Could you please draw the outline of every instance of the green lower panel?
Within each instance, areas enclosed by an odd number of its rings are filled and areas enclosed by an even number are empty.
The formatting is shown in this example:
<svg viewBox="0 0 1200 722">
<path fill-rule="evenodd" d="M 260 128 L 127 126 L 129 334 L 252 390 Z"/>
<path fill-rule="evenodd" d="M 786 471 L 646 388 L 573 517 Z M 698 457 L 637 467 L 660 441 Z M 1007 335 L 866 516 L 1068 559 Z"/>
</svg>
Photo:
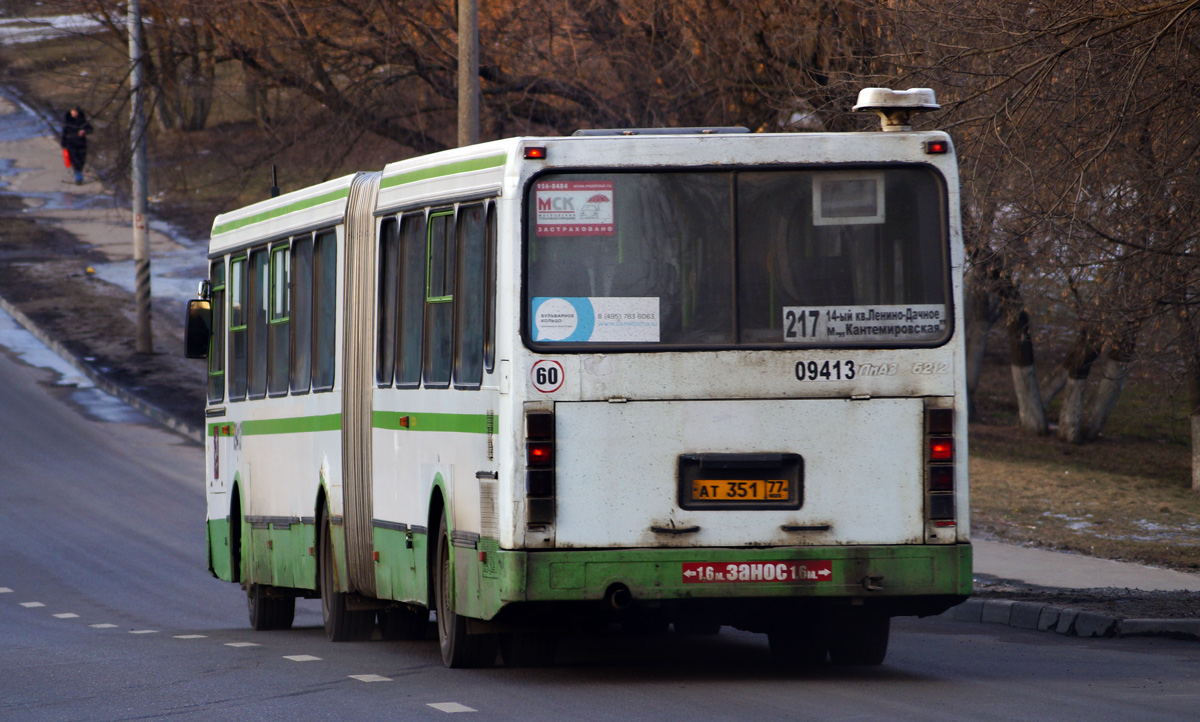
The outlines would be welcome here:
<svg viewBox="0 0 1200 722">
<path fill-rule="evenodd" d="M 376 592 L 379 598 L 422 604 L 426 604 L 428 599 L 426 558 L 427 534 L 387 529 L 377 527 L 373 531 L 374 550 L 379 554 L 376 563 Z"/>
<path fill-rule="evenodd" d="M 208 520 L 207 527 L 209 571 L 216 577 L 225 581 L 235 581 L 233 574 L 229 545 L 230 541 L 229 519 Z"/>
<path fill-rule="evenodd" d="M 879 546 L 747 549 L 696 549 L 541 551 L 531 552 L 509 551 L 489 552 L 498 556 L 499 575 L 484 577 L 484 562 L 464 549 L 456 549 L 461 596 L 456 605 L 461 614 L 490 620 L 504 605 L 517 602 L 602 600 L 612 584 L 625 584 L 637 601 L 700 598 L 839 597 L 897 598 L 942 595 L 969 595 L 972 591 L 972 551 L 969 544 L 937 546 Z"/>
</svg>

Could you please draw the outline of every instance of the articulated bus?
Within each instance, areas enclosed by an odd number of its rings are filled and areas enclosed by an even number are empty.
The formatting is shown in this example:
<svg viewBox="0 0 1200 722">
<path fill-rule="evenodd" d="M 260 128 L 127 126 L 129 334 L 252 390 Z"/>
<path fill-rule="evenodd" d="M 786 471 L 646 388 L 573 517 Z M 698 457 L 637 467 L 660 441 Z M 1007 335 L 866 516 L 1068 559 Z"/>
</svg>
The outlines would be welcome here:
<svg viewBox="0 0 1200 722">
<path fill-rule="evenodd" d="M 206 460 L 208 559 L 213 575 L 244 587 L 254 629 L 290 628 L 297 597 L 320 598 L 327 635 L 334 641 L 423 638 L 434 611 L 443 660 L 450 667 L 552 663 L 559 635 L 616 624 L 642 631 L 714 633 L 723 625 L 766 634 L 774 657 L 785 663 L 881 664 L 886 654 L 891 616 L 938 614 L 971 592 L 958 179 L 951 138 L 893 123 L 898 132 L 755 134 L 742 129 L 587 131 L 568 137 L 515 137 L 409 159 L 283 195 L 219 216 L 212 227 L 209 278 L 189 307 L 188 354 L 208 357 Z M 873 90 L 876 104 L 895 118 L 931 105 L 933 92 Z"/>
</svg>

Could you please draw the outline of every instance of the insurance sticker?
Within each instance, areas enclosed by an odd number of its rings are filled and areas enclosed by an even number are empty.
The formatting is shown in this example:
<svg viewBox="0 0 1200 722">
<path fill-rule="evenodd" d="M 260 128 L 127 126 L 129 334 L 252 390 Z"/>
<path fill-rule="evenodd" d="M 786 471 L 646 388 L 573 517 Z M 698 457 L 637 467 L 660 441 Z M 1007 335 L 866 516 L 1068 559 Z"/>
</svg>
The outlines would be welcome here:
<svg viewBox="0 0 1200 722">
<path fill-rule="evenodd" d="M 682 567 L 682 583 L 738 583 L 753 582 L 757 583 L 772 582 L 777 583 L 822 582 L 830 581 L 832 577 L 832 565 L 830 560 L 819 560 L 815 561 L 782 561 L 726 562 L 683 562 Z"/>
</svg>

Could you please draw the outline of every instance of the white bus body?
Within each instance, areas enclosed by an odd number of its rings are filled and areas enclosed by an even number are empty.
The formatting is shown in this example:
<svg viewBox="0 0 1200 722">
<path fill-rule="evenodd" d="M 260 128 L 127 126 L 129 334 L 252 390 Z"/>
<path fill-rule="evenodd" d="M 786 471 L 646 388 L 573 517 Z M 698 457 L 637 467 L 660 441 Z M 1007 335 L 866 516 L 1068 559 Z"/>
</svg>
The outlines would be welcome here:
<svg viewBox="0 0 1200 722">
<path fill-rule="evenodd" d="M 891 615 L 940 613 L 971 591 L 958 183 L 950 138 L 942 132 L 820 134 L 644 133 L 634 135 L 509 139 L 420 157 L 280 196 L 216 218 L 210 251 L 213 313 L 206 458 L 210 567 L 216 576 L 245 586 L 256 628 L 289 627 L 295 596 L 322 596 L 328 633 L 336 640 L 365 638 L 378 622 L 387 638 L 420 636 L 431 608 L 437 611 L 444 660 L 453 667 L 489 664 L 499 644 L 509 664 L 552 659 L 554 633 L 587 619 L 710 632 L 724 624 L 766 633 L 784 661 L 882 662 Z"/>
</svg>

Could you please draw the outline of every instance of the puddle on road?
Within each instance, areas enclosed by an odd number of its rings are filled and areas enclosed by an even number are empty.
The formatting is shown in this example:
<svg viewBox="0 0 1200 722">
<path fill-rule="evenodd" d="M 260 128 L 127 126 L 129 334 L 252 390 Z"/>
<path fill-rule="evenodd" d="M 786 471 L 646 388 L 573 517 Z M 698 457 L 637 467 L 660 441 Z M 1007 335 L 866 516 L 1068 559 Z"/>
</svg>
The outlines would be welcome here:
<svg viewBox="0 0 1200 722">
<path fill-rule="evenodd" d="M 60 387 L 72 388 L 67 397 L 89 417 L 97 421 L 120 423 L 149 423 L 149 419 L 139 412 L 118 399 L 95 387 L 93 383 L 16 322 L 8 313 L 0 309 L 0 347 L 7 349 L 21 361 L 28 365 L 50 370 L 59 377 L 53 384 Z"/>
<path fill-rule="evenodd" d="M 0 142 L 17 141 L 47 135 L 55 135 L 57 131 L 30 108 L 8 93 L 0 93 L 16 109 L 12 112 L 0 116 Z"/>
</svg>

